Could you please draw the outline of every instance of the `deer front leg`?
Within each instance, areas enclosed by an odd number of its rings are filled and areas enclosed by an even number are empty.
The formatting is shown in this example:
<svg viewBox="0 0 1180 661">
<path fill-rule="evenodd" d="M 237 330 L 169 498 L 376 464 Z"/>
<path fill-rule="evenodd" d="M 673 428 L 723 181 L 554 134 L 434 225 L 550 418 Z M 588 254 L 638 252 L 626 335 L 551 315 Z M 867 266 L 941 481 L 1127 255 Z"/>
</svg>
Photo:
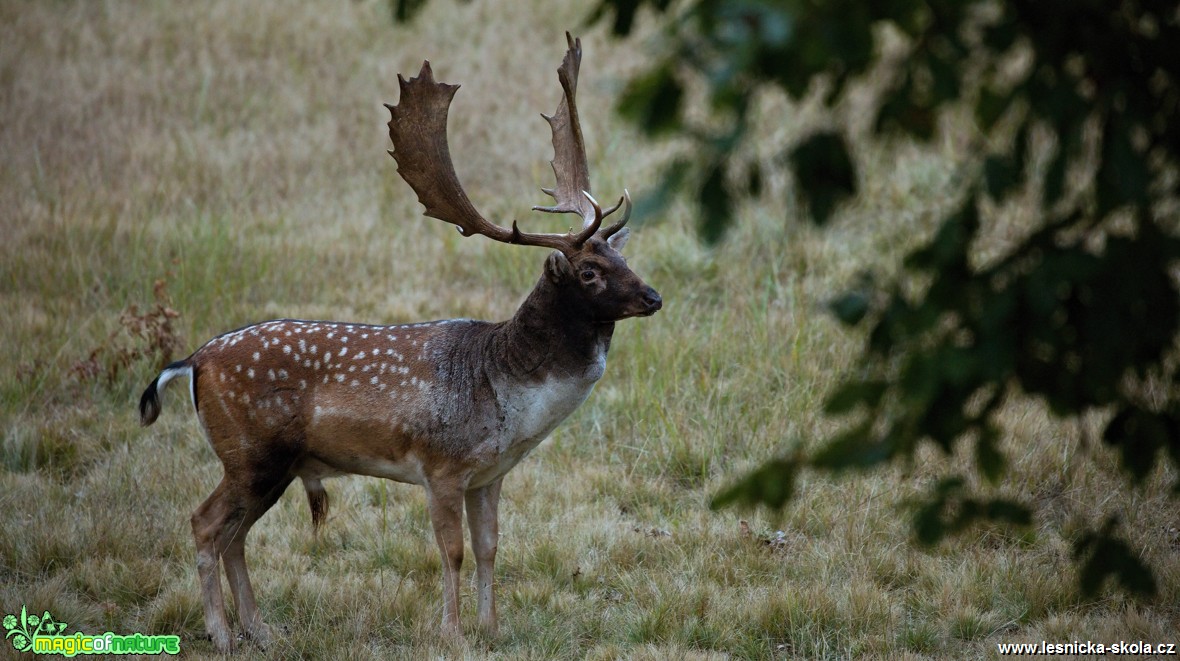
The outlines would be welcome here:
<svg viewBox="0 0 1180 661">
<path fill-rule="evenodd" d="M 468 491 L 465 496 L 468 524 L 471 535 L 471 542 L 476 561 L 478 589 L 478 619 L 480 627 L 490 635 L 496 635 L 498 626 L 495 607 L 494 588 L 494 566 L 498 543 L 498 504 L 502 479 L 498 479 L 486 486 Z"/>
<path fill-rule="evenodd" d="M 443 576 L 443 604 L 442 633 L 446 638 L 463 639 L 459 616 L 459 574 L 463 558 L 463 537 L 462 520 L 464 487 L 449 480 L 440 480 L 427 483 L 428 508 L 436 540 L 441 553 Z"/>
</svg>

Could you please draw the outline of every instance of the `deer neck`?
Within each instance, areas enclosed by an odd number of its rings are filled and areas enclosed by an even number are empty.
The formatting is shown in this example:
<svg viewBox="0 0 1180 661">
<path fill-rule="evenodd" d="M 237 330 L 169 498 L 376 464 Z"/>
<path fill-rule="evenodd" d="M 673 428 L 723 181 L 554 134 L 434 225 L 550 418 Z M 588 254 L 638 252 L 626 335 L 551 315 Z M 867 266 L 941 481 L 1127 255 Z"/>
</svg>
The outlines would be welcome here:
<svg viewBox="0 0 1180 661">
<path fill-rule="evenodd" d="M 602 375 L 614 328 L 614 322 L 595 322 L 588 311 L 571 302 L 573 298 L 543 275 L 533 290 L 511 319 L 503 324 L 499 330 L 498 338 L 505 366 L 515 377 L 540 381 L 552 378 L 581 378 L 595 381 Z"/>
</svg>

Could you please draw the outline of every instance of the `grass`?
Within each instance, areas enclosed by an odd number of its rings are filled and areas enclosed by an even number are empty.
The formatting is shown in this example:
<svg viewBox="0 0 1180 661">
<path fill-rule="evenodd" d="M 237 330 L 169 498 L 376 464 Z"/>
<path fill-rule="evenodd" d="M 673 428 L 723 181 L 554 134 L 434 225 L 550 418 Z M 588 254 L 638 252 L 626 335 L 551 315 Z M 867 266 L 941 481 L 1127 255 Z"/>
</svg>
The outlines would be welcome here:
<svg viewBox="0 0 1180 661">
<path fill-rule="evenodd" d="M 422 213 L 388 156 L 383 101 L 396 101 L 396 72 L 414 73 L 426 57 L 442 80 L 462 83 L 449 123 L 460 175 L 477 205 L 494 219 L 518 217 L 529 230 L 561 231 L 563 221 L 525 212 L 550 182 L 548 130 L 535 113 L 553 111 L 559 95 L 554 74 L 577 3 L 433 1 L 412 25 L 391 26 L 387 3 L 0 3 L 0 308 L 0 610 L 47 609 L 74 631 L 177 634 L 191 658 L 216 656 L 204 636 L 188 516 L 220 478 L 220 467 L 176 391 L 155 427 L 139 429 L 134 402 L 159 366 L 138 359 L 109 381 L 77 379 L 70 367 L 121 333 L 120 312 L 154 304 L 153 283 L 163 279 L 188 350 L 220 332 L 260 319 L 285 316 L 390 323 L 457 316 L 496 319 L 508 317 L 540 273 L 542 252 L 465 239 Z M 658 218 L 637 218 L 630 262 L 666 299 L 662 313 L 620 324 L 606 376 L 589 401 L 505 481 L 497 578 L 502 632 L 492 640 L 469 628 L 466 648 L 440 641 L 440 566 L 419 489 L 356 476 L 330 482 L 334 514 L 314 538 L 302 493 L 293 488 L 256 527 L 247 548 L 262 612 L 283 632 L 267 657 L 353 658 L 913 658 L 988 657 L 998 641 L 1173 640 L 1180 627 L 1180 520 L 1163 469 L 1143 488 L 1128 491 L 1087 425 L 1059 427 L 1036 401 L 1012 401 L 1004 418 L 1011 471 L 1001 491 L 1037 503 L 1044 514 L 1030 532 L 978 529 L 930 550 L 911 546 L 904 501 L 964 459 L 931 453 L 915 466 L 837 479 L 804 474 L 796 501 L 780 514 L 708 510 L 709 498 L 743 471 L 832 431 L 819 406 L 861 345 L 823 312 L 823 302 L 867 267 L 886 272 L 955 198 L 947 172 L 960 146 L 951 133 L 934 147 L 864 144 L 863 196 L 822 232 L 806 225 L 782 181 L 771 181 L 770 201 L 745 204 L 733 235 L 715 250 L 699 246 L 685 206 Z M 642 192 L 655 181 L 661 147 L 646 144 L 610 111 L 627 76 L 642 63 L 644 42 L 615 43 L 599 28 L 587 31 L 580 97 L 596 190 Z M 1161 596 L 1146 604 L 1111 595 L 1085 601 L 1075 593 L 1070 554 L 1079 528 L 1119 513 L 1132 545 L 1157 565 Z M 769 100 L 766 133 L 771 143 L 798 130 L 792 110 Z M 1002 219 L 984 252 L 1002 246 L 1020 223 Z M 474 583 L 464 579 L 464 623 L 474 623 Z"/>
</svg>

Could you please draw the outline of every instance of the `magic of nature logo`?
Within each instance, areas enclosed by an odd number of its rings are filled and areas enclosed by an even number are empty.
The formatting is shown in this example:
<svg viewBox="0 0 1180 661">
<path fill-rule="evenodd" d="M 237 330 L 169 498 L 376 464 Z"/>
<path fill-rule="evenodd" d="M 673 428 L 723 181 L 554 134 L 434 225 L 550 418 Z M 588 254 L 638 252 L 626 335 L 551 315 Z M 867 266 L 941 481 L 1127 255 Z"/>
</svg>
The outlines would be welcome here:
<svg viewBox="0 0 1180 661">
<path fill-rule="evenodd" d="M 90 635 L 79 632 L 64 634 L 68 623 L 57 621 L 47 610 L 38 616 L 22 605 L 20 614 L 5 614 L 2 620 L 6 639 L 10 641 L 17 652 L 30 652 L 34 654 L 51 654 L 73 657 L 77 655 L 112 654 L 116 655 L 131 654 L 162 654 L 177 655 L 180 650 L 178 635 L 147 635 L 136 633 L 124 635 L 107 632 L 96 635 Z"/>
</svg>

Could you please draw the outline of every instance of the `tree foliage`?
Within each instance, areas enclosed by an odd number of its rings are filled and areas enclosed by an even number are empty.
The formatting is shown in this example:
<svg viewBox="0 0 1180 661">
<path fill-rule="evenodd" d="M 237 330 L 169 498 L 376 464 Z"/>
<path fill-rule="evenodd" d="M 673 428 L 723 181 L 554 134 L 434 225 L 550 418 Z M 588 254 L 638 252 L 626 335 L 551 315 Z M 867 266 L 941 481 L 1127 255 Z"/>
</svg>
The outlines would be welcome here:
<svg viewBox="0 0 1180 661">
<path fill-rule="evenodd" d="M 755 503 L 782 506 L 802 469 L 840 471 L 911 460 L 922 443 L 951 454 L 959 445 L 973 449 L 974 469 L 993 486 L 1003 479 L 1008 465 L 996 416 L 1008 396 L 1037 395 L 1063 421 L 1097 411 L 1110 414 L 1101 440 L 1118 449 L 1128 480 L 1141 483 L 1162 459 L 1180 467 L 1180 398 L 1177 393 L 1176 337 L 1180 314 L 1175 265 L 1180 255 L 1177 194 L 1180 157 L 1180 60 L 1173 51 L 1180 34 L 1175 4 L 1151 0 L 921 1 L 693 0 L 677 9 L 661 36 L 666 53 L 630 83 L 620 110 L 652 135 L 675 133 L 693 136 L 695 159 L 669 165 L 666 186 L 688 186 L 699 202 L 702 237 L 716 241 L 732 221 L 736 194 L 759 194 L 758 177 L 734 177 L 732 173 L 758 171 L 736 147 L 754 139 L 748 117 L 758 94 L 773 87 L 800 101 L 822 85 L 822 104 L 834 109 L 851 85 L 869 76 L 885 78 L 869 124 L 871 134 L 931 141 L 945 113 L 971 107 L 978 132 L 960 165 L 962 196 L 932 238 L 906 255 L 901 280 L 866 283 L 832 300 L 831 310 L 844 324 L 866 328 L 867 342 L 855 372 L 827 398 L 826 413 L 848 423 L 816 451 L 770 462 L 717 497 L 714 504 Z M 847 127 L 835 126 L 811 134 L 789 148 L 777 163 L 792 173 L 814 222 L 823 224 L 856 189 L 856 161 L 844 137 Z M 942 478 L 915 507 L 915 537 L 931 543 L 981 520 L 1027 526 L 1034 513 L 1028 504 L 972 493 L 962 475 Z M 1120 535 L 1113 517 L 1075 542 L 1082 592 L 1094 594 L 1110 578 L 1132 593 L 1153 594 L 1153 576 Z M 1002 204 L 1018 193 L 1038 199 L 1032 232 L 1000 258 L 983 264 L 973 253 L 984 219 L 980 203 Z M 625 35 L 642 8 L 671 13 L 663 0 L 603 0 L 596 13 Z M 713 115 L 704 124 L 690 124 L 682 109 L 685 88 L 703 83 Z M 929 282 L 916 292 L 900 282 Z M 889 35 L 897 45 L 891 54 L 883 43 Z"/>
</svg>

